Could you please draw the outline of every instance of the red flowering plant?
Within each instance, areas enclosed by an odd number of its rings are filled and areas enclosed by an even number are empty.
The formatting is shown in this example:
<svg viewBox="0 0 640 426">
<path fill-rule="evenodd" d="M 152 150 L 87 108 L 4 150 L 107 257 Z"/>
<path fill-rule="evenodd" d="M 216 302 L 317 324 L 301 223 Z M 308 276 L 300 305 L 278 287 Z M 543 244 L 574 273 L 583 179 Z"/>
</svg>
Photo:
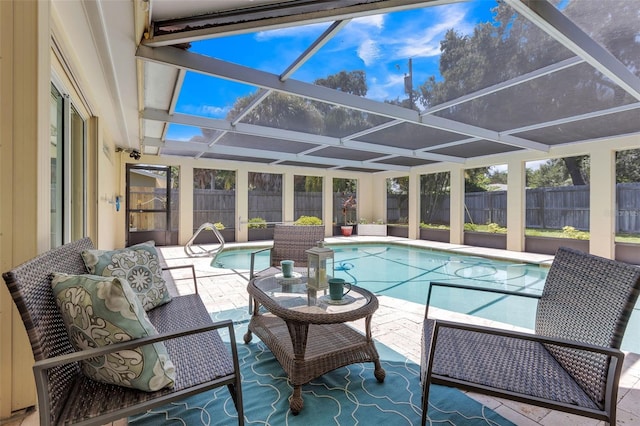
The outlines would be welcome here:
<svg viewBox="0 0 640 426">
<path fill-rule="evenodd" d="M 354 195 L 350 195 L 349 197 L 342 200 L 342 213 L 344 217 L 344 224 L 346 225 L 355 223 L 352 218 L 355 211 L 356 205 L 356 199 Z"/>
</svg>

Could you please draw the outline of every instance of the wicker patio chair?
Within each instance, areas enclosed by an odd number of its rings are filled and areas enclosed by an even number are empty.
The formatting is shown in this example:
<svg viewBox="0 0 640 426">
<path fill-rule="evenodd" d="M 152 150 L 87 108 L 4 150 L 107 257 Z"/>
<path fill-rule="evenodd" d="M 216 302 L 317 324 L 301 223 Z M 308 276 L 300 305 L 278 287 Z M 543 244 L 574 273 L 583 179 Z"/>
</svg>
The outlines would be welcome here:
<svg viewBox="0 0 640 426">
<path fill-rule="evenodd" d="M 431 283 L 425 313 L 422 338 L 421 377 L 423 387 L 422 424 L 426 423 L 429 387 L 432 383 L 464 389 L 602 420 L 615 425 L 618 386 L 624 355 L 619 349 L 631 313 L 640 293 L 640 268 L 561 247 L 557 253 L 550 269 L 541 295 L 495 290 L 441 283 Z M 438 286 L 462 288 L 468 291 L 483 291 L 538 299 L 534 334 L 523 333 L 427 318 L 431 289 Z"/>
<path fill-rule="evenodd" d="M 265 248 L 251 253 L 250 270 L 250 280 L 259 275 L 266 275 L 278 273 L 280 271 L 279 266 L 281 260 L 294 260 L 296 268 L 302 268 L 307 266 L 307 255 L 305 251 L 315 246 L 317 242 L 324 240 L 324 226 L 320 225 L 292 225 L 276 224 L 274 231 L 273 243 L 272 247 Z M 270 256 L 269 267 L 260 271 L 255 271 L 255 256 L 259 253 L 266 251 L 270 250 Z M 249 305 L 249 310 L 251 314 L 253 303 L 252 299 L 250 296 Z"/>
<path fill-rule="evenodd" d="M 34 368 L 41 425 L 76 424 L 101 425 L 207 390 L 227 385 L 237 409 L 239 425 L 244 424 L 240 373 L 233 324 L 230 320 L 213 322 L 198 294 L 190 294 L 173 297 L 171 301 L 147 312 L 149 319 L 158 331 L 158 335 L 131 340 L 102 347 L 79 351 L 74 349 L 55 301 L 51 285 L 51 273 L 87 274 L 81 255 L 82 250 L 94 249 L 90 239 L 85 238 L 48 251 L 2 274 L 27 330 L 35 361 Z M 103 356 L 109 353 L 133 348 L 163 340 L 176 370 L 175 387 L 151 392 L 146 392 L 91 380 L 81 372 L 79 361 Z M 224 328 L 231 338 L 231 349 L 224 344 L 217 331 Z"/>
</svg>

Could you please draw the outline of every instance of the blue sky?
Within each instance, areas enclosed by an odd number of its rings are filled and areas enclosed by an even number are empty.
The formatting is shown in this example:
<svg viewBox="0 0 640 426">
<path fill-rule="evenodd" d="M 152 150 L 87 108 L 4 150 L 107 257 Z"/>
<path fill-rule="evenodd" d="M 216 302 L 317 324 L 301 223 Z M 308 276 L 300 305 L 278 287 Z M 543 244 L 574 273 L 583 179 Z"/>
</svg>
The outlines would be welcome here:
<svg viewBox="0 0 640 426">
<path fill-rule="evenodd" d="M 353 20 L 297 71 L 291 78 L 311 83 L 315 80 L 344 70 L 349 71 L 362 70 L 366 71 L 368 90 L 367 97 L 379 101 L 405 99 L 403 80 L 408 70 L 408 59 L 412 57 L 414 90 L 432 74 L 439 78 L 438 67 L 440 51 L 440 42 L 447 30 L 454 28 L 458 33 L 470 34 L 477 23 L 491 20 L 490 10 L 497 4 L 492 0 L 473 1 L 365 17 Z M 191 51 L 280 75 L 331 23 L 323 23 L 214 39 L 193 43 Z M 255 92 L 258 88 L 190 72 L 185 79 L 176 109 L 179 112 L 223 119 L 239 96 L 245 96 Z M 198 129 L 172 125 L 168 134 L 169 138 L 183 140 L 200 133 Z"/>
</svg>

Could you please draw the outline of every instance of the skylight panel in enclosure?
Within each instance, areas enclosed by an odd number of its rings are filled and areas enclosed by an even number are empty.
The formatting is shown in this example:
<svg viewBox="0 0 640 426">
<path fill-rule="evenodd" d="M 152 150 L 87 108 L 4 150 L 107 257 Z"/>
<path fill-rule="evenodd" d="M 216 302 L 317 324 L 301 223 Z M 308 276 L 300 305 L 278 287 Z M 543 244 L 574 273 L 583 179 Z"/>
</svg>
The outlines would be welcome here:
<svg viewBox="0 0 640 426">
<path fill-rule="evenodd" d="M 640 1 L 634 0 L 570 0 L 558 3 L 554 2 L 561 11 L 592 38 L 603 46 L 637 76 L 640 76 Z"/>
<path fill-rule="evenodd" d="M 253 86 L 195 72 L 188 71 L 184 79 L 175 109 L 175 113 L 181 113 L 215 119 L 227 119 L 238 103 L 238 99 L 250 96 L 260 90 Z"/>
<path fill-rule="evenodd" d="M 192 52 L 278 75 L 283 74 L 287 69 L 332 23 L 323 22 L 315 24 L 283 28 L 222 37 L 217 37 L 192 43 L 189 50 Z"/>
<path fill-rule="evenodd" d="M 442 130 L 411 123 L 400 123 L 400 124 L 372 133 L 358 137 L 356 140 L 373 144 L 390 145 L 394 147 L 416 150 L 427 148 L 451 142 L 467 139 L 467 136 Z"/>
<path fill-rule="evenodd" d="M 628 134 L 637 134 L 640 130 L 640 108 L 635 108 L 630 110 L 601 116 L 589 117 L 583 119 L 549 126 L 542 128 L 525 131 L 513 135 L 551 145 L 590 140 Z"/>
<path fill-rule="evenodd" d="M 581 62 L 568 68 L 541 76 L 535 79 L 454 106 L 445 110 L 436 112 L 438 116 L 461 122 L 502 132 L 527 126 L 555 121 L 593 112 L 603 111 L 637 102 L 629 95 L 587 63 Z"/>
</svg>

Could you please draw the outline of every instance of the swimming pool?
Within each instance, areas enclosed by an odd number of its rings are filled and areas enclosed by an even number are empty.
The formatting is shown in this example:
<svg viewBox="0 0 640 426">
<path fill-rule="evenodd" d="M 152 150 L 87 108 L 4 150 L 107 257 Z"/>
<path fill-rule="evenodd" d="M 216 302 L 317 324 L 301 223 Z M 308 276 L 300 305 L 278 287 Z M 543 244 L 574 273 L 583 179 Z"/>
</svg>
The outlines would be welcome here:
<svg viewBox="0 0 640 426">
<path fill-rule="evenodd" d="M 357 244 L 353 245 L 329 245 L 335 252 L 335 275 L 375 293 L 422 304 L 426 302 L 429 281 L 448 282 L 490 288 L 495 288 L 540 294 L 548 271 L 547 267 L 531 264 L 503 261 L 474 256 L 460 255 L 456 253 L 389 244 Z M 489 293 L 440 288 L 433 290 L 431 306 L 476 316 L 532 329 L 534 325 L 536 300 L 532 299 L 498 295 Z M 228 269 L 249 270 L 250 253 L 256 249 L 227 250 L 216 257 L 215 266 Z M 640 306 L 635 307 L 621 349 L 640 353 L 640 318 Z M 269 252 L 265 251 L 256 256 L 256 270 L 266 269 L 269 262 Z"/>
</svg>

